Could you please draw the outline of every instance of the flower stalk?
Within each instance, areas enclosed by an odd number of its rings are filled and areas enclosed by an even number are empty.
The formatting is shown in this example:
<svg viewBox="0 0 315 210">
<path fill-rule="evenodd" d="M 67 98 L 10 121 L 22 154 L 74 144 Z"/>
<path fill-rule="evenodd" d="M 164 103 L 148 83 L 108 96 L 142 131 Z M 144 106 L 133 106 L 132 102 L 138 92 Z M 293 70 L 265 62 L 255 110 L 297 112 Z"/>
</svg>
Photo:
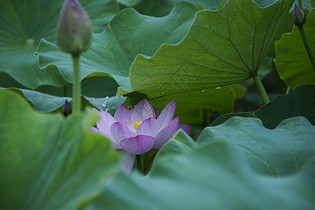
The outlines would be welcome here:
<svg viewBox="0 0 315 210">
<path fill-rule="evenodd" d="M 302 9 L 301 4 L 300 5 L 295 4 L 295 6 L 293 12 L 292 18 L 295 25 L 298 26 L 299 31 L 301 36 L 306 50 L 311 62 L 313 66 L 314 71 L 315 69 L 315 60 L 308 42 L 307 38 L 306 38 L 303 26 L 304 25 L 306 21 L 306 17 Z M 300 3 L 302 2 L 298 2 Z"/>
<path fill-rule="evenodd" d="M 290 87 L 288 87 L 285 93 L 286 95 L 290 93 L 292 90 Z"/>
<path fill-rule="evenodd" d="M 80 54 L 85 51 L 89 49 L 92 41 L 92 28 L 90 20 L 88 16 L 77 0 L 65 0 L 60 15 L 57 27 L 57 43 L 63 51 L 72 55 L 73 67 L 73 94 L 72 92 L 73 100 L 73 113 L 77 113 L 81 111 L 81 97 L 80 74 Z"/>
<path fill-rule="evenodd" d="M 315 69 L 315 61 L 312 51 L 310 47 L 307 39 L 305 35 L 304 28 L 303 30 L 303 25 L 298 25 L 299 30 L 304 44 L 306 50 L 312 64 L 314 71 Z"/>
<path fill-rule="evenodd" d="M 77 113 L 81 111 L 81 92 L 80 75 L 80 55 L 72 54 L 73 68 L 73 106 L 73 113 Z"/>
</svg>

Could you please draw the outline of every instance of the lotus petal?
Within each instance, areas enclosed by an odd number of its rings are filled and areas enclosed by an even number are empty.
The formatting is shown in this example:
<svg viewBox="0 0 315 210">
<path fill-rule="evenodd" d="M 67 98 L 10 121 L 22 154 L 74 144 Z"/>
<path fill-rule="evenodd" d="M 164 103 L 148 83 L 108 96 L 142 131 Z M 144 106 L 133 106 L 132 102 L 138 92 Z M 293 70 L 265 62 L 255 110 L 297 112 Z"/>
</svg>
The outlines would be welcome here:
<svg viewBox="0 0 315 210">
<path fill-rule="evenodd" d="M 121 147 L 126 151 L 132 154 L 135 154 L 139 155 L 144 153 L 148 151 L 153 147 L 154 141 L 155 140 L 153 137 L 149 136 L 141 135 L 137 135 L 137 136 L 121 140 L 120 143 Z"/>
<path fill-rule="evenodd" d="M 163 128 L 155 137 L 154 149 L 155 148 L 160 149 L 164 144 L 172 138 L 175 133 L 179 128 L 179 117 L 174 118 L 172 121 L 168 123 L 168 125 Z"/>
</svg>

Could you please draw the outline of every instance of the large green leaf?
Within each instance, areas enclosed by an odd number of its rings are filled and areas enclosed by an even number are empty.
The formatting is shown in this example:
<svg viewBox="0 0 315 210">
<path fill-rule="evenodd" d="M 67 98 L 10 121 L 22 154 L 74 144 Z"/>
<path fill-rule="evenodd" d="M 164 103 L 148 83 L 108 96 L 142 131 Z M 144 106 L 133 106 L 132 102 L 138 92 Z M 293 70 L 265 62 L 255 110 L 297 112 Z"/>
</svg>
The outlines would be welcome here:
<svg viewBox="0 0 315 210">
<path fill-rule="evenodd" d="M 314 107 L 315 101 L 315 85 L 302 85 L 293 90 L 293 92 L 287 95 L 281 95 L 276 97 L 269 103 L 263 106 L 254 112 L 252 113 L 239 113 L 227 114 L 220 117 L 213 122 L 210 126 L 215 126 L 221 124 L 229 119 L 234 116 L 240 116 L 255 117 L 261 119 L 265 127 L 272 129 L 276 128 L 280 123 L 282 121 L 288 118 L 296 116 L 303 116 L 309 120 L 315 126 L 315 111 Z"/>
<path fill-rule="evenodd" d="M 296 116 L 303 116 L 307 118 L 314 126 L 315 124 L 315 111 L 314 107 L 315 103 L 315 85 L 305 85 L 297 87 L 292 93 L 286 95 L 281 95 L 276 97 L 276 98 L 253 113 L 253 116 L 259 118 L 263 121 L 264 126 L 272 129 L 279 125 L 279 123 L 285 119 Z"/>
<path fill-rule="evenodd" d="M 44 37 L 49 40 L 55 42 L 55 32 L 59 14 L 64 0 L 45 0 L 41 1 L 31 0 L 0 0 L 0 72 L 6 72 L 18 82 L 29 88 L 35 88 L 42 85 L 47 85 L 62 86 L 66 82 L 56 68 L 49 68 L 45 71 L 41 71 L 38 67 L 38 60 L 34 55 L 40 39 Z M 105 26 L 113 15 L 118 11 L 117 3 L 113 0 L 96 0 L 92 1 L 86 0 L 81 0 L 81 4 L 86 10 L 92 21 L 94 32 L 99 32 L 104 30 Z"/>
<path fill-rule="evenodd" d="M 239 147 L 246 155 L 252 168 L 256 171 L 263 174 L 269 174 L 273 176 L 281 176 L 299 171 L 308 162 L 311 157 L 315 157 L 315 127 L 302 117 L 296 117 L 285 120 L 278 126 L 274 129 L 270 130 L 264 127 L 260 119 L 236 117 L 233 117 L 221 125 L 204 129 L 198 138 L 197 143 L 201 144 L 205 142 L 219 140 L 229 141 Z"/>
<path fill-rule="evenodd" d="M 71 102 L 71 98 L 67 97 L 61 97 L 55 96 L 48 94 L 43 93 L 36 91 L 24 89 L 10 89 L 8 90 L 13 90 L 18 92 L 20 91 L 21 92 L 20 94 L 22 95 L 33 105 L 34 109 L 40 112 L 52 112 L 56 110 L 57 108 L 62 107 L 65 102 L 65 100 L 69 100 L 67 101 Z"/>
<path fill-rule="evenodd" d="M 29 90 L 22 86 L 19 89 L 19 84 L 10 78 L 7 74 L 3 73 L 0 78 L 6 88 L 10 88 L 24 97 L 30 102 L 37 111 L 42 112 L 52 112 L 58 109 L 63 106 L 65 100 L 71 101 L 72 89 L 72 85 L 68 84 L 63 87 L 42 86 L 34 90 Z M 116 96 L 115 97 L 118 85 L 112 78 L 97 76 L 99 77 L 91 77 L 84 79 L 81 83 L 83 99 L 84 105 L 91 105 L 99 109 L 104 108 L 102 109 L 108 108 L 110 113 L 114 113 L 120 104 L 121 104 L 125 101 L 125 97 L 120 97 Z M 104 106 L 106 103 L 106 107 Z"/>
<path fill-rule="evenodd" d="M 33 105 L 34 109 L 40 112 L 46 113 L 55 111 L 63 106 L 66 100 L 71 103 L 72 99 L 73 98 L 52 95 L 43 93 L 37 91 L 24 89 L 11 88 L 7 89 L 18 93 L 26 99 Z M 113 114 L 118 108 L 126 99 L 125 97 L 121 96 L 122 97 L 114 96 L 109 96 L 101 98 L 97 98 L 85 96 L 83 96 L 83 99 L 84 105 L 91 105 L 97 108 L 98 109 L 108 109 L 109 112 Z"/>
<path fill-rule="evenodd" d="M 130 91 L 129 72 L 129 68 L 137 54 L 153 55 L 157 48 L 163 43 L 176 43 L 183 39 L 190 25 L 197 10 L 194 6 L 188 3 L 178 3 L 167 17 L 157 18 L 142 15 L 131 9 L 126 9 L 117 14 L 112 20 L 103 33 L 99 34 L 93 34 L 93 42 L 90 50 L 81 55 L 81 79 L 88 76 L 103 75 L 113 77 L 121 87 Z M 43 39 L 38 50 L 40 67 L 45 68 L 51 66 L 57 66 L 61 74 L 68 82 L 72 82 L 72 64 L 70 56 L 60 51 L 58 47 L 54 44 Z"/>
<path fill-rule="evenodd" d="M 156 157 L 157 157 L 156 160 L 158 161 L 161 159 L 168 158 L 166 157 L 174 156 L 178 154 L 185 154 L 190 152 L 197 148 L 198 148 L 199 145 L 186 133 L 181 130 L 179 131 L 177 131 L 170 141 L 165 145 L 163 147 L 158 153 Z"/>
<path fill-rule="evenodd" d="M 152 0 L 141 0 L 135 7 L 136 10 L 143 14 L 154 16 L 163 16 L 167 14 L 172 8 L 175 3 L 181 1 L 179 0 L 158 0 L 160 1 Z M 213 10 L 221 8 L 227 1 L 228 0 L 210 0 L 212 1 L 206 0 L 185 0 L 195 5 L 200 9 L 209 9 Z M 276 0 L 253 0 L 261 7 L 265 7 L 273 3 Z M 309 2 L 306 1 L 308 0 L 303 0 L 303 5 L 307 5 L 309 9 Z M 131 0 L 131 2 L 135 2 L 138 0 Z M 124 1 L 129 1 L 127 0 L 121 0 Z"/>
<path fill-rule="evenodd" d="M 139 0 L 118 0 L 116 1 L 123 5 L 128 6 L 133 6 L 139 3 L 141 1 Z"/>
<path fill-rule="evenodd" d="M 221 7 L 227 0 L 211 0 L 213 1 L 205 0 L 187 0 L 185 1 L 191 2 L 191 3 L 196 5 L 197 6 L 201 9 L 217 9 Z M 178 2 L 181 0 L 167 0 L 167 1 L 169 4 Z"/>
<path fill-rule="evenodd" d="M 171 95 L 167 95 L 163 97 L 159 97 L 160 91 L 164 91 L 164 89 L 171 89 L 180 84 L 175 84 L 165 83 L 162 90 L 157 89 L 155 93 L 158 97 L 153 97 L 156 95 L 151 95 L 149 98 L 145 95 L 135 92 L 127 94 L 128 98 L 129 97 L 136 100 L 131 100 L 131 104 L 135 104 L 139 102 L 142 98 L 148 98 L 154 107 L 160 110 L 162 110 L 171 100 L 175 99 L 176 105 L 175 116 L 180 116 L 181 122 L 183 123 L 196 124 L 200 124 L 204 122 L 205 116 L 205 112 L 210 111 L 216 111 L 222 114 L 232 112 L 234 111 L 234 103 L 236 99 L 243 97 L 246 91 L 246 87 L 239 85 L 235 85 L 215 88 L 200 90 L 202 91 L 194 91 L 175 94 Z"/>
<path fill-rule="evenodd" d="M 98 109 L 102 109 L 104 110 L 108 109 L 108 112 L 113 115 L 114 115 L 115 111 L 118 109 L 121 104 L 125 102 L 126 98 L 127 97 L 120 96 L 122 97 L 114 96 L 102 98 L 98 98 L 88 97 L 84 96 L 85 99 L 92 105 Z"/>
<path fill-rule="evenodd" d="M 24 88 L 26 87 L 22 85 L 13 79 L 11 76 L 4 72 L 0 72 L 0 86 L 3 88 L 15 87 L 18 88 Z"/>
<path fill-rule="evenodd" d="M 82 94 L 86 96 L 93 97 L 97 97 L 95 98 L 101 97 L 112 96 L 116 95 L 118 84 L 112 79 L 108 77 L 104 77 L 99 76 L 95 77 L 89 77 L 81 81 L 82 90 Z"/>
<path fill-rule="evenodd" d="M 204 120 L 204 110 L 213 110 L 218 112 L 222 114 L 232 112 L 234 111 L 234 101 L 238 98 L 242 97 L 245 92 L 245 88 L 241 86 L 235 86 L 230 86 L 211 89 L 205 89 L 201 91 L 196 91 L 181 93 L 167 97 L 160 98 L 154 99 L 150 99 L 153 105 L 159 108 L 164 107 L 167 103 L 173 99 L 175 99 L 177 104 L 175 114 L 176 116 L 180 116 L 182 123 L 194 123 L 201 124 Z"/>
<path fill-rule="evenodd" d="M 242 126 L 249 125 L 259 132 L 257 137 L 252 135 L 244 140 L 233 137 L 234 132 L 240 125 L 233 126 L 230 121 L 224 128 L 228 129 L 229 124 L 232 132 L 228 137 L 229 130 L 223 130 L 217 135 L 210 136 L 203 135 L 204 144 L 199 145 L 180 130 L 164 147 L 158 154 L 152 169 L 148 176 L 142 177 L 136 174 L 130 176 L 120 173 L 109 180 L 103 193 L 89 203 L 84 209 L 196 209 L 312 209 L 315 204 L 313 197 L 315 190 L 315 167 L 314 156 L 315 148 L 313 139 L 315 128 L 302 118 L 293 118 L 281 127 L 285 130 L 278 129 L 274 131 L 265 129 L 263 133 L 259 133 L 263 128 L 262 124 L 257 123 L 258 120 L 237 118 Z M 298 164 L 294 161 L 288 161 L 280 156 L 274 156 L 269 160 L 280 169 L 298 166 L 304 168 L 299 168 L 298 172 L 288 175 L 291 171 L 283 176 L 274 177 L 264 173 L 258 173 L 251 163 L 258 158 L 254 155 L 248 155 L 248 150 L 239 149 L 238 142 L 242 142 L 246 146 L 259 154 L 263 153 L 257 142 L 258 138 L 263 138 L 263 142 L 268 148 L 274 146 L 269 153 L 279 151 L 281 155 L 290 156 L 294 159 L 293 152 L 297 151 Z M 298 131 L 308 131 L 300 137 L 301 133 L 296 132 L 290 137 L 291 125 Z M 270 133 L 278 136 L 280 138 L 272 139 L 267 137 Z M 282 147 L 278 145 L 285 141 L 287 137 L 291 138 Z M 304 165 L 307 160 L 311 162 Z M 292 141 L 294 136 L 296 140 Z"/>
<path fill-rule="evenodd" d="M 107 96 L 112 96 L 116 95 L 117 90 L 118 86 L 114 79 L 108 77 L 102 76 L 97 76 L 93 77 L 90 77 L 86 78 L 81 81 L 81 89 L 82 95 L 90 97 L 103 98 Z M 47 85 L 41 86 L 40 87 L 35 89 L 35 91 L 39 91 L 39 92 L 48 94 L 56 96 L 71 97 L 72 95 L 73 85 L 69 83 L 68 84 L 62 87 L 56 87 Z M 3 87 L 18 87 L 23 89 L 27 89 L 24 86 L 20 87 L 10 83 L 12 85 L 7 85 Z"/>
<path fill-rule="evenodd" d="M 141 0 L 140 3 L 135 6 L 136 10 L 143 14 L 154 16 L 163 16 L 169 13 L 170 9 L 171 10 L 175 3 L 179 2 L 179 0 L 158 0 L 160 1 L 154 0 Z M 198 7 L 200 9 L 217 9 L 221 7 L 226 1 L 227 0 L 210 0 L 212 1 L 206 0 L 186 0 L 186 1 L 191 3 Z"/>
<path fill-rule="evenodd" d="M 118 169 L 119 165 L 119 158 L 117 153 L 112 150 L 110 141 L 98 134 L 89 131 L 89 127 L 95 123 L 98 118 L 97 114 L 91 110 L 83 114 L 74 114 L 65 119 L 59 114 L 41 114 L 33 111 L 29 105 L 18 95 L 5 90 L 0 90 L 0 115 L 1 119 L 0 128 L 0 165 L 2 169 L 0 176 L 0 196 L 1 209 L 76 209 L 81 205 L 94 197 L 102 190 L 104 181 L 109 175 Z"/>
<path fill-rule="evenodd" d="M 309 58 L 303 42 L 301 36 L 299 29 L 295 26 L 292 31 L 292 32 L 288 34 L 284 34 L 280 40 L 276 42 L 276 59 L 275 61 L 278 72 L 281 78 L 287 83 L 289 87 L 294 88 L 302 84 L 308 84 L 310 83 L 315 84 L 315 71 L 313 67 Z M 315 11 L 313 8 L 307 16 L 306 22 L 303 26 L 305 33 L 305 35 L 313 52 L 315 52 L 315 27 L 314 29 L 315 21 Z"/>
<path fill-rule="evenodd" d="M 161 97 L 181 92 L 205 89 L 237 83 L 246 80 L 256 74 L 276 35 L 292 4 L 293 0 L 286 1 L 280 0 L 276 1 L 265 8 L 261 8 L 251 0 L 230 0 L 220 9 L 215 11 L 207 10 L 199 11 L 196 16 L 193 24 L 187 36 L 183 42 L 178 45 L 173 45 L 163 44 L 151 59 L 140 54 L 136 58 L 130 69 L 130 79 L 132 91 L 139 91 L 150 96 L 155 94 L 155 90 L 160 89 L 165 83 L 180 84 L 177 88 L 169 89 L 160 92 Z"/>
</svg>

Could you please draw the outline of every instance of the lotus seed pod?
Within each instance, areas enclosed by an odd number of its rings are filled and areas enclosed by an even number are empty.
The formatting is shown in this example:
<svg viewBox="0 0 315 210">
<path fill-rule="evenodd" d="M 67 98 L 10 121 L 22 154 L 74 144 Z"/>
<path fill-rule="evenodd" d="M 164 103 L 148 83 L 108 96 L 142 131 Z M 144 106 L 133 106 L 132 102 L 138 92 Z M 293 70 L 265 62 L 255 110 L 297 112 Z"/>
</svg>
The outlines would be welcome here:
<svg viewBox="0 0 315 210">
<path fill-rule="evenodd" d="M 65 0 L 63 7 L 60 14 L 59 21 L 57 27 L 57 43 L 63 51 L 73 54 L 78 55 L 82 52 L 88 50 L 91 44 L 92 38 L 92 28 L 90 20 L 88 16 L 79 3 L 75 0 Z"/>
</svg>

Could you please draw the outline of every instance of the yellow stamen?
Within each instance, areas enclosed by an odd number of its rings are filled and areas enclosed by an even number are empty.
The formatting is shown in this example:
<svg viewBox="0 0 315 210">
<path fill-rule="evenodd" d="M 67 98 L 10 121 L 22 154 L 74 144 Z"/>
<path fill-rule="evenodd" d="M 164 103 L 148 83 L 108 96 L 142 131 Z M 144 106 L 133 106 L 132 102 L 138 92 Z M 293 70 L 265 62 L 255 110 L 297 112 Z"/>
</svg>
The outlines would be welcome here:
<svg viewBox="0 0 315 210">
<path fill-rule="evenodd" d="M 135 121 L 131 122 L 134 126 L 136 130 L 137 130 L 139 126 L 142 122 L 143 121 Z"/>
</svg>

